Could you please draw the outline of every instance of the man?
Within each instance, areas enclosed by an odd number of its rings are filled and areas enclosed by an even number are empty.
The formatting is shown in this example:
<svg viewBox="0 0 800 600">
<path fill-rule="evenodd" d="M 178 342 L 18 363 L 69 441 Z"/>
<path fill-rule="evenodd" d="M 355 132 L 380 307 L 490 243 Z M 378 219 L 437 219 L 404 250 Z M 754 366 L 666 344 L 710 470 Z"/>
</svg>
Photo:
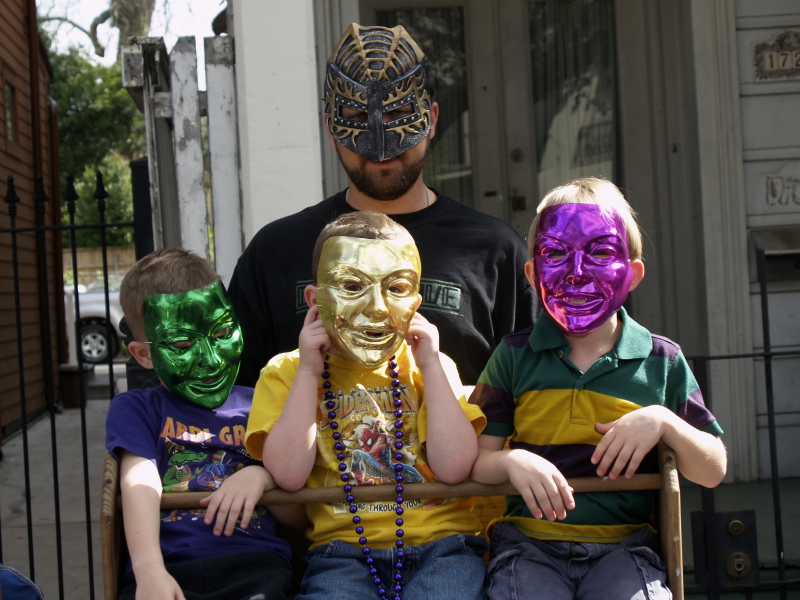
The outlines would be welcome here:
<svg viewBox="0 0 800 600">
<path fill-rule="evenodd" d="M 404 28 L 363 27 L 354 23 L 349 27 L 329 59 L 325 82 L 324 117 L 330 139 L 348 177 L 350 187 L 314 206 L 264 226 L 253 238 L 237 264 L 228 290 L 244 331 L 245 344 L 238 384 L 254 386 L 261 368 L 277 353 L 295 349 L 307 308 L 302 291 L 312 282 L 311 257 L 316 238 L 325 225 L 343 213 L 365 209 L 386 214 L 409 230 L 415 240 L 422 260 L 421 294 L 424 298 L 419 310 L 440 329 L 441 349 L 456 362 L 464 384 L 474 385 L 492 351 L 506 333 L 533 324 L 534 295 L 522 274 L 528 253 L 521 237 L 507 224 L 460 204 L 425 185 L 421 172 L 438 124 L 439 104 L 433 101 L 433 89 L 427 58 Z"/>
</svg>

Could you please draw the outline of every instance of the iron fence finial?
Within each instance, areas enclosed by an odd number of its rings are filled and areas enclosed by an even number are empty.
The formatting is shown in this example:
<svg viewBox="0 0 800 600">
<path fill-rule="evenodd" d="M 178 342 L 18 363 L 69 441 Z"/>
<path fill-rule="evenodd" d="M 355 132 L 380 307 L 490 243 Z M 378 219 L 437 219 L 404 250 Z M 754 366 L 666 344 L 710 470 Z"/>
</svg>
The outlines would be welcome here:
<svg viewBox="0 0 800 600">
<path fill-rule="evenodd" d="M 21 201 L 15 190 L 14 180 L 13 176 L 9 175 L 7 179 L 7 192 L 4 198 L 4 202 L 9 205 L 8 211 L 10 215 L 16 214 L 16 204 Z"/>
<path fill-rule="evenodd" d="M 75 211 L 75 201 L 79 199 L 79 197 L 75 189 L 74 182 L 74 178 L 72 174 L 66 174 L 66 188 L 64 194 L 64 200 L 67 205 L 67 210 L 72 215 Z"/>
<path fill-rule="evenodd" d="M 96 187 L 94 192 L 93 197 L 98 200 L 103 200 L 109 197 L 110 195 L 106 190 L 104 186 L 103 177 L 101 172 L 98 169 L 96 172 Z"/>
<path fill-rule="evenodd" d="M 49 198 L 45 192 L 42 174 L 37 174 L 35 178 L 35 182 L 33 200 L 35 206 L 38 213 L 45 213 L 45 203 L 49 201 Z"/>
<path fill-rule="evenodd" d="M 104 185 L 102 173 L 98 169 L 96 172 L 96 187 L 93 196 L 97 201 L 98 210 L 103 214 L 106 208 L 105 203 L 105 199 L 109 197 L 110 195 L 106 190 Z"/>
</svg>

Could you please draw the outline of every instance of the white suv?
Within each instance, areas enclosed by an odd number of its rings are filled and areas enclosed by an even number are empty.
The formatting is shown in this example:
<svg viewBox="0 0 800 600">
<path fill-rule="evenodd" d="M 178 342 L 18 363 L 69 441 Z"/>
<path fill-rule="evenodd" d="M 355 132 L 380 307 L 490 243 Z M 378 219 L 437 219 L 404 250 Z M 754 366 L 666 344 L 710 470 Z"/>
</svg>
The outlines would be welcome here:
<svg viewBox="0 0 800 600">
<path fill-rule="evenodd" d="M 124 317 L 119 301 L 119 286 L 122 278 L 109 275 L 109 289 L 108 322 L 107 317 L 104 287 L 102 278 L 94 280 L 84 288 L 79 285 L 79 306 L 75 306 L 75 317 L 80 326 L 80 336 L 77 342 L 78 350 L 82 355 L 83 363 L 102 363 L 108 361 L 110 355 L 113 359 L 119 352 L 124 335 L 120 330 L 120 320 Z M 73 295 L 72 286 L 66 286 L 66 294 Z"/>
</svg>

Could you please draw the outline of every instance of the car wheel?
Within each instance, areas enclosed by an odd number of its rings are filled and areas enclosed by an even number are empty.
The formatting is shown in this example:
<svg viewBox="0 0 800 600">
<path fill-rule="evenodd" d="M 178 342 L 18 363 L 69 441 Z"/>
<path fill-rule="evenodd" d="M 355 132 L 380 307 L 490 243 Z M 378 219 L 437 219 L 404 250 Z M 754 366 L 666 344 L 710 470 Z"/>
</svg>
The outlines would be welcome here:
<svg viewBox="0 0 800 600">
<path fill-rule="evenodd" d="M 84 362 L 91 363 L 98 363 L 107 362 L 110 352 L 113 357 L 116 353 L 117 345 L 115 336 L 109 333 L 108 327 L 103 324 L 88 324 L 81 328 L 80 350 Z"/>
</svg>

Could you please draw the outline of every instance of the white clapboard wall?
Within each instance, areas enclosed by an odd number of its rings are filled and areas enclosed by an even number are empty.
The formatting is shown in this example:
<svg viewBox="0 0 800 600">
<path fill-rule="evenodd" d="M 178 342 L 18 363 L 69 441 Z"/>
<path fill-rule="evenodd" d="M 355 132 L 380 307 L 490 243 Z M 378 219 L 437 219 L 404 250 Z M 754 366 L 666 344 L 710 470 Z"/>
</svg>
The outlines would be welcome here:
<svg viewBox="0 0 800 600">
<path fill-rule="evenodd" d="M 162 38 L 132 38 L 122 52 L 123 82 L 145 115 L 151 203 L 153 214 L 153 231 L 156 248 L 183 247 L 213 261 L 217 271 L 227 284 L 243 248 L 240 173 L 233 46 L 232 37 L 218 36 L 204 39 L 206 91 L 199 91 L 197 53 L 194 37 L 181 37 L 168 54 Z M 207 116 L 207 139 L 203 136 L 202 119 Z M 204 148 L 208 157 L 208 176 L 204 165 Z"/>
</svg>

